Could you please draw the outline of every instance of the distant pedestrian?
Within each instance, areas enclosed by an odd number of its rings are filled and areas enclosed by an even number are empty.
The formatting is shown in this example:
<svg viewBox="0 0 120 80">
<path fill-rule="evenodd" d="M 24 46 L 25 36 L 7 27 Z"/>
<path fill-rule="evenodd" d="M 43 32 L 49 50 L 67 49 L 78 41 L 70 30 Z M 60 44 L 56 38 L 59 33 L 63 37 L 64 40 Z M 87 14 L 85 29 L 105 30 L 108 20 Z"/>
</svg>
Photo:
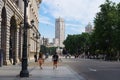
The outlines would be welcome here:
<svg viewBox="0 0 120 80">
<path fill-rule="evenodd" d="M 53 65 L 53 69 L 57 68 L 59 57 L 57 53 L 55 52 L 53 56 L 52 55 Z"/>
<path fill-rule="evenodd" d="M 65 57 L 66 59 L 67 57 L 67 51 L 64 47 L 62 53 Z"/>
<path fill-rule="evenodd" d="M 40 51 L 38 61 L 40 68 L 40 69 L 44 69 L 42 67 L 43 62 L 44 63 L 43 55 Z"/>
<path fill-rule="evenodd" d="M 37 62 L 37 55 L 35 53 L 34 58 L 35 62 Z"/>
</svg>

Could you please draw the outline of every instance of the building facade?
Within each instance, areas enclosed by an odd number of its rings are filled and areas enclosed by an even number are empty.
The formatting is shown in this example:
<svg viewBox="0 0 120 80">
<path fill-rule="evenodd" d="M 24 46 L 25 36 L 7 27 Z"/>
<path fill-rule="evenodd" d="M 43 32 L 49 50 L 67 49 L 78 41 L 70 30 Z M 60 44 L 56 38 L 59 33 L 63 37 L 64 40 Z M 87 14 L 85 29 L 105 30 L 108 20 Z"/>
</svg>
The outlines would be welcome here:
<svg viewBox="0 0 120 80">
<path fill-rule="evenodd" d="M 85 27 L 85 32 L 87 33 L 91 33 L 93 29 L 91 23 L 87 23 L 89 24 Z"/>
<path fill-rule="evenodd" d="M 14 66 L 17 62 L 21 61 L 22 55 L 23 38 L 23 29 L 24 25 L 22 24 L 24 20 L 24 4 L 23 0 L 0 0 L 0 52 L 4 53 L 3 54 L 3 65 L 13 64 Z M 39 43 L 39 40 L 31 34 L 35 33 L 38 34 L 39 34 L 38 31 L 38 10 L 39 6 L 38 5 L 40 4 L 41 0 L 29 0 L 29 3 L 27 9 L 27 17 L 28 19 L 27 20 L 30 27 L 31 25 L 30 23 L 32 19 L 33 19 L 35 23 L 34 26 L 36 26 L 32 29 L 29 29 L 28 31 L 28 35 L 27 40 L 28 38 L 28 44 L 27 42 L 28 46 L 27 48 L 28 52 L 28 57 L 30 57 L 31 51 L 33 47 L 30 46 L 34 45 L 36 45 L 32 43 Z M 33 36 L 34 38 L 34 42 L 30 42 L 33 41 Z M 36 52 L 36 50 L 33 51 Z M 32 39 L 31 37 L 32 35 Z"/>
<path fill-rule="evenodd" d="M 55 38 L 53 39 L 54 47 L 58 47 L 59 45 L 59 39 Z"/>
<path fill-rule="evenodd" d="M 58 47 L 64 47 L 63 42 L 65 39 L 65 24 L 64 19 L 63 19 L 59 17 L 59 18 L 56 19 L 55 24 L 55 38 L 59 40 L 58 43 L 59 41 L 58 45 L 59 43 Z"/>
<path fill-rule="evenodd" d="M 48 46 L 49 44 L 49 39 L 44 37 L 43 36 L 41 45 Z"/>
<path fill-rule="evenodd" d="M 27 10 L 28 22 L 28 23 L 33 27 L 29 29 L 28 32 L 28 50 L 29 56 L 28 54 L 29 58 L 29 59 L 33 59 L 34 55 L 37 55 L 38 58 L 38 54 L 40 50 L 40 34 L 38 30 L 38 25 L 39 27 L 38 23 L 39 25 L 39 19 L 38 15 L 40 15 L 38 13 L 39 5 L 41 2 L 41 0 L 30 0 Z M 31 25 L 31 21 L 33 20 L 34 21 L 34 25 Z"/>
</svg>

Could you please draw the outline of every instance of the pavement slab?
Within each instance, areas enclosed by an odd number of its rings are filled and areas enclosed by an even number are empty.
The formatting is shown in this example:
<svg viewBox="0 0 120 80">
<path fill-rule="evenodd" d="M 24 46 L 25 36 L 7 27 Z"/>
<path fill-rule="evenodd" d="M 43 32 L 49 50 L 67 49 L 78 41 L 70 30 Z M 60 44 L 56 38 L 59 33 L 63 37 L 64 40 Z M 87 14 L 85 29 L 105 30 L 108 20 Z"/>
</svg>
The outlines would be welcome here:
<svg viewBox="0 0 120 80">
<path fill-rule="evenodd" d="M 79 75 L 68 66 L 66 65 L 59 65 L 57 69 L 53 69 L 53 68 L 52 64 L 51 59 L 47 59 L 45 63 L 48 63 L 43 65 L 43 69 L 40 69 L 39 65 L 38 67 L 38 63 L 32 63 L 32 61 L 28 67 L 29 73 L 29 77 L 23 78 L 19 77 L 19 76 L 21 69 L 21 65 L 19 64 L 20 65 L 16 65 L 6 66 L 0 67 L 0 80 L 86 80 L 81 76 Z"/>
</svg>

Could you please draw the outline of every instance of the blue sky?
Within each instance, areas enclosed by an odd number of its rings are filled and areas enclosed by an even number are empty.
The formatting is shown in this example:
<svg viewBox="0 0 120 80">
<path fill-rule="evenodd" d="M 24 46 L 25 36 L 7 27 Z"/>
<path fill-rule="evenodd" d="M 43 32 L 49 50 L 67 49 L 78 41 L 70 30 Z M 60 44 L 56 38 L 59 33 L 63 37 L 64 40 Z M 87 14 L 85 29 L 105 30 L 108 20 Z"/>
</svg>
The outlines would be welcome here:
<svg viewBox="0 0 120 80">
<path fill-rule="evenodd" d="M 43 37 L 43 36 L 50 39 L 51 42 L 52 40 L 55 36 L 55 19 L 59 17 L 64 18 L 65 22 L 65 36 L 67 36 L 69 34 L 80 34 L 85 31 L 85 26 L 90 22 L 94 27 L 93 22 L 94 18 L 97 12 L 99 12 L 100 8 L 98 7 L 106 1 L 104 0 L 42 0 L 42 3 L 40 4 L 39 13 L 39 32 L 41 33 L 41 37 Z M 119 0 L 110 0 L 117 3 L 120 2 Z"/>
</svg>

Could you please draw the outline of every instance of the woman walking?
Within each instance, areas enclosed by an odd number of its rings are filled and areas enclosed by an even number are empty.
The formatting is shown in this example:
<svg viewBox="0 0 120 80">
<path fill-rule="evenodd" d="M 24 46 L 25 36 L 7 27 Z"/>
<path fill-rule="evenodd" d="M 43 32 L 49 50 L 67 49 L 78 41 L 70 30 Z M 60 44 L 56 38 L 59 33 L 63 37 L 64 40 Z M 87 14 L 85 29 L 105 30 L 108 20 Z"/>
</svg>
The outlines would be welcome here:
<svg viewBox="0 0 120 80">
<path fill-rule="evenodd" d="M 43 55 L 40 51 L 38 61 L 40 68 L 40 69 L 44 69 L 42 67 L 43 61 L 44 63 Z"/>
</svg>

